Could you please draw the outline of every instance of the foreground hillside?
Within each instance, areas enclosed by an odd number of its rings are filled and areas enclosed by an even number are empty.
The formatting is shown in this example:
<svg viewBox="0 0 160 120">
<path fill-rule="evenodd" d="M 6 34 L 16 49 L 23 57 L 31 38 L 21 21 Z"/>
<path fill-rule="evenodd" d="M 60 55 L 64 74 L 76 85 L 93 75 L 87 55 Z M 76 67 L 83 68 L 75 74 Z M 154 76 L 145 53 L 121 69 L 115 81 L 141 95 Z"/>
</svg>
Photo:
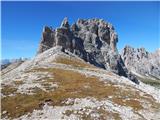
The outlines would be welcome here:
<svg viewBox="0 0 160 120">
<path fill-rule="evenodd" d="M 29 60 L 23 63 L 14 69 L 10 71 L 6 72 L 2 72 L 2 88 L 1 92 L 2 112 L 2 119 L 31 120 L 35 119 L 48 120 L 54 120 L 65 119 L 76 120 L 81 119 L 88 120 L 95 119 L 104 120 L 109 119 L 122 120 L 126 120 L 130 119 L 135 120 L 156 120 L 160 119 L 160 90 L 140 82 L 140 84 L 138 85 L 126 78 L 96 67 L 88 63 L 71 53 L 67 51 L 61 53 L 62 47 L 56 46 L 36 56 L 33 60 Z"/>
</svg>

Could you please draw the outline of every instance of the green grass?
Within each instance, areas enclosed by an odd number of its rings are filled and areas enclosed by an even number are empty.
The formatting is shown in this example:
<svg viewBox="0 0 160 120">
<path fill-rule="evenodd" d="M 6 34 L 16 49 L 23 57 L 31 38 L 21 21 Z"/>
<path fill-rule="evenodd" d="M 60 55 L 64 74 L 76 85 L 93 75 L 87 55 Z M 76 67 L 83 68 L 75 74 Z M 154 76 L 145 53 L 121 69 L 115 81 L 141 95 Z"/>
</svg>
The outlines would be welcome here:
<svg viewBox="0 0 160 120">
<path fill-rule="evenodd" d="M 138 77 L 138 79 L 144 83 L 155 87 L 160 89 L 160 80 L 156 79 L 156 80 L 146 78 L 142 78 Z"/>
</svg>

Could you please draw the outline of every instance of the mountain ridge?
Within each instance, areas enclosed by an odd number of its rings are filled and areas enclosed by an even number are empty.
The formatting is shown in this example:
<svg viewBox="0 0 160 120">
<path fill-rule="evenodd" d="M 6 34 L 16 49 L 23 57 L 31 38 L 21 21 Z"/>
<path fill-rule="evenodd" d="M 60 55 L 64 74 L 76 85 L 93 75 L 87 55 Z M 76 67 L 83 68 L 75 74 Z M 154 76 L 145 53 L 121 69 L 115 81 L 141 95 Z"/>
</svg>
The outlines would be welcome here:
<svg viewBox="0 0 160 120">
<path fill-rule="evenodd" d="M 125 46 L 121 53 L 122 58 L 127 68 L 144 76 L 156 77 L 154 78 L 159 79 L 160 79 L 160 67 L 159 69 L 160 64 L 159 59 L 160 61 L 160 50 L 158 49 L 154 51 L 156 52 L 153 52 L 149 53 L 149 52 L 144 49 L 146 48 L 134 48 L 130 46 Z"/>
<path fill-rule="evenodd" d="M 107 22 L 106 22 L 102 19 L 80 19 L 75 23 L 74 23 L 70 26 L 67 18 L 64 18 L 64 19 L 61 24 L 61 26 L 55 29 L 47 27 L 48 26 L 44 27 L 41 40 L 39 46 L 38 50 L 38 54 L 43 52 L 48 49 L 53 47 L 59 45 L 63 47 L 63 51 L 67 50 L 71 52 L 88 62 L 96 66 L 113 72 L 119 75 L 124 76 L 128 78 L 132 81 L 138 84 L 138 81 L 135 76 L 130 73 L 125 66 L 121 57 L 117 49 L 118 36 L 113 25 Z"/>
</svg>

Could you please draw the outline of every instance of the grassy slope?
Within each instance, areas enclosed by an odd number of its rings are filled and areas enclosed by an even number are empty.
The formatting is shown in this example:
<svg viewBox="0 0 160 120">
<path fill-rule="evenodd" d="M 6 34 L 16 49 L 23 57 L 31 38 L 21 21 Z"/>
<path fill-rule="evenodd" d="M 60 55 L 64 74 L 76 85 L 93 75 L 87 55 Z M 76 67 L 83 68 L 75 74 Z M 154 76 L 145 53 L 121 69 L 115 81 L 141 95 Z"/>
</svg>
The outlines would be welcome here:
<svg viewBox="0 0 160 120">
<path fill-rule="evenodd" d="M 148 77 L 141 78 L 143 77 L 137 77 L 138 79 L 144 83 L 155 87 L 160 89 L 160 80 L 158 79 L 150 79 L 149 77 L 147 78 Z"/>
<path fill-rule="evenodd" d="M 110 82 L 106 83 L 105 83 L 98 78 L 94 76 L 86 76 L 77 72 L 71 70 L 67 70 L 55 68 L 36 68 L 26 72 L 34 72 L 38 71 L 45 72 L 47 71 L 53 75 L 53 77 L 49 79 L 47 77 L 44 81 L 49 82 L 57 83 L 59 87 L 54 91 L 48 92 L 46 92 L 38 88 L 35 88 L 34 93 L 36 93 L 32 95 L 20 94 L 18 93 L 14 96 L 9 96 L 2 98 L 2 111 L 7 111 L 7 113 L 2 115 L 2 117 L 8 116 L 11 118 L 16 118 L 29 112 L 31 112 L 35 109 L 41 109 L 44 102 L 49 101 L 51 102 L 51 105 L 56 106 L 61 106 L 66 105 L 62 102 L 69 98 L 78 98 L 93 97 L 97 99 L 98 100 L 102 100 L 106 98 L 112 101 L 117 104 L 127 106 L 129 106 L 135 110 L 135 111 L 143 109 L 143 107 L 141 101 L 135 99 L 141 99 L 146 101 L 152 105 L 151 107 L 156 108 L 159 106 L 151 96 L 146 94 L 142 96 L 137 92 L 133 91 L 133 90 L 126 86 L 125 90 L 121 88 Z M 80 67 L 85 68 L 96 68 L 91 65 L 87 64 L 83 61 L 67 59 L 62 57 L 53 62 L 65 64 L 80 68 Z M 2 86 L 2 94 L 7 95 L 16 91 L 16 90 L 17 89 L 12 86 L 7 86 L 9 87 Z M 115 119 L 120 119 L 119 115 L 114 113 L 109 113 Z M 108 112 L 102 110 L 98 112 L 100 112 L 106 114 Z M 125 96 L 130 99 L 124 99 Z M 24 84 L 22 83 L 17 83 L 17 85 L 20 84 Z M 109 96 L 114 96 L 110 99 Z M 103 120 L 103 115 L 102 118 Z"/>
</svg>

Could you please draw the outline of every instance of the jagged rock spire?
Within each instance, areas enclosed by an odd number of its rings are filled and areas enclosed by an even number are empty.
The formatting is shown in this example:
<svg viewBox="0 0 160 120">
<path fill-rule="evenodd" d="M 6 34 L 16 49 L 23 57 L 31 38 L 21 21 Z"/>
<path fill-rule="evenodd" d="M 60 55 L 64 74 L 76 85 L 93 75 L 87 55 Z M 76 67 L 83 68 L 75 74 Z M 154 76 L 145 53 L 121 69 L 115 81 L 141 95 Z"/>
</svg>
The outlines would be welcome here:
<svg viewBox="0 0 160 120">
<path fill-rule="evenodd" d="M 149 52 L 145 50 L 145 48 L 141 47 L 143 48 L 134 48 L 130 46 L 125 46 L 123 50 L 122 51 L 121 55 L 126 67 L 132 71 L 133 71 L 143 76 L 148 76 L 146 77 L 150 76 L 153 77 L 154 75 L 154 78 L 160 79 L 160 53 L 157 52 L 153 53 L 149 53 Z"/>
<path fill-rule="evenodd" d="M 55 30 L 51 30 L 46 27 L 44 32 L 43 33 L 42 38 L 39 49 L 39 53 L 43 52 L 48 49 L 55 46 L 62 46 L 64 49 L 74 53 L 76 55 L 88 62 L 94 65 L 105 69 L 110 70 L 122 76 L 128 77 L 129 78 L 135 82 L 137 82 L 136 79 L 129 77 L 132 76 L 128 72 L 124 65 L 122 60 L 119 56 L 117 49 L 118 36 L 113 26 L 104 20 L 100 19 L 80 19 L 74 24 L 70 27 L 67 17 L 65 17 L 61 24 L 61 26 Z"/>
<path fill-rule="evenodd" d="M 65 17 L 62 22 L 61 24 L 61 28 L 62 27 L 70 28 L 69 21 L 68 23 L 68 19 L 69 18 Z"/>
<path fill-rule="evenodd" d="M 47 26 L 44 26 L 43 28 L 43 32 L 51 32 L 52 30 L 52 28 Z"/>
</svg>

